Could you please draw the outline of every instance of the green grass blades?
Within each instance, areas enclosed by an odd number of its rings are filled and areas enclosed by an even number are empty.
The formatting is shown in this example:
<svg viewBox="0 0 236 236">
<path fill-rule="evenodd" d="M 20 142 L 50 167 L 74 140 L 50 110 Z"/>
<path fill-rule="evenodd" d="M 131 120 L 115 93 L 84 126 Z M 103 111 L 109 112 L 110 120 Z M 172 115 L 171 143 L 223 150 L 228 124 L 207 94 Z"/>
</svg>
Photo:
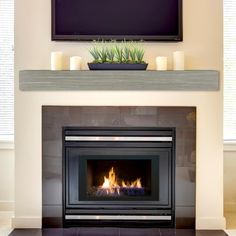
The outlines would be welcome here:
<svg viewBox="0 0 236 236">
<path fill-rule="evenodd" d="M 115 54 L 116 62 L 121 63 L 123 62 L 123 48 L 118 45 L 116 45 L 115 48 Z"/>
<path fill-rule="evenodd" d="M 118 43 L 119 42 L 113 41 L 95 41 L 95 43 L 93 47 L 89 50 L 90 53 L 93 58 L 93 63 L 141 63 L 145 63 L 144 58 L 145 51 L 141 44 L 138 42 L 123 41 Z"/>
</svg>

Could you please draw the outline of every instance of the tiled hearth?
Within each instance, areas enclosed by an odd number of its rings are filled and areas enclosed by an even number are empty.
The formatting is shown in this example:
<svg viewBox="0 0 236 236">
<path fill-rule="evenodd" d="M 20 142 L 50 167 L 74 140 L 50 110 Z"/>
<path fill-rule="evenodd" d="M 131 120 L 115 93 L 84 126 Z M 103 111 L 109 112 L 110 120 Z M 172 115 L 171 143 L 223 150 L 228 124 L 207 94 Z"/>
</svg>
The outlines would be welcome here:
<svg viewBox="0 0 236 236">
<path fill-rule="evenodd" d="M 15 230 L 9 235 L 12 236 L 68 236 L 227 236 L 226 232 L 219 230 L 220 231 L 214 230 L 210 231 L 204 230 L 196 230 L 198 231 L 193 230 L 181 229 L 177 230 L 165 229 L 136 229 L 116 228 L 76 228 L 72 229 L 41 229 L 43 230 L 37 229 L 19 230 Z"/>
</svg>

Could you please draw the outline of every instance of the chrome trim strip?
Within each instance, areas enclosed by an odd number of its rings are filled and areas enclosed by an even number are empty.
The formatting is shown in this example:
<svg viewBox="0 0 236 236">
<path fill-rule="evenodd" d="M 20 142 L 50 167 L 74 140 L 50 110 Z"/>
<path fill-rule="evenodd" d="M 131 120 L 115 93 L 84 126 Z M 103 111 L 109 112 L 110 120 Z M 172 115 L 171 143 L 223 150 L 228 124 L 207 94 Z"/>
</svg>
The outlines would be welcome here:
<svg viewBox="0 0 236 236">
<path fill-rule="evenodd" d="M 65 141 L 139 141 L 137 142 L 141 141 L 148 142 L 148 141 L 163 142 L 171 141 L 174 139 L 171 137 L 162 137 L 144 136 L 65 136 Z"/>
<path fill-rule="evenodd" d="M 70 220 L 171 220 L 171 216 L 163 216 L 143 215 L 65 215 L 65 219 Z"/>
</svg>

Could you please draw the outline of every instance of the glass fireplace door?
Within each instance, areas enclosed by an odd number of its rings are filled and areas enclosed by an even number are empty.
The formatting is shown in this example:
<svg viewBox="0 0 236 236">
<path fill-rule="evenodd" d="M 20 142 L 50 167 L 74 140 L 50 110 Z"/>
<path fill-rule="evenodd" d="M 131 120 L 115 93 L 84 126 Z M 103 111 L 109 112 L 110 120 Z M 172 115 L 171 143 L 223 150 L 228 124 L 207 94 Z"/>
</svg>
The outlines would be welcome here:
<svg viewBox="0 0 236 236">
<path fill-rule="evenodd" d="M 151 188 L 151 183 L 154 178 L 150 175 L 152 175 L 151 166 L 151 159 L 145 159 L 145 157 L 134 157 L 130 156 L 124 157 L 116 156 L 112 156 L 102 158 L 97 156 L 84 157 L 88 160 L 80 166 L 85 164 L 87 168 L 83 168 L 80 172 L 87 180 L 87 185 L 83 185 L 83 180 L 80 186 L 80 191 L 81 195 L 80 199 L 83 198 L 86 200 L 109 200 L 107 199 L 116 200 L 131 200 L 144 199 L 148 197 L 152 196 Z M 83 170 L 87 170 L 85 174 Z M 81 194 L 85 192 L 85 195 Z"/>
<path fill-rule="evenodd" d="M 66 167 L 67 193 L 68 191 L 67 202 L 68 205 L 88 204 L 122 204 L 126 205 L 131 204 L 149 204 L 157 203 L 160 205 L 170 205 L 169 192 L 170 188 L 171 154 L 170 148 L 148 148 L 138 147 L 133 148 L 127 147 L 101 147 L 85 148 L 71 147 L 67 149 Z"/>
</svg>

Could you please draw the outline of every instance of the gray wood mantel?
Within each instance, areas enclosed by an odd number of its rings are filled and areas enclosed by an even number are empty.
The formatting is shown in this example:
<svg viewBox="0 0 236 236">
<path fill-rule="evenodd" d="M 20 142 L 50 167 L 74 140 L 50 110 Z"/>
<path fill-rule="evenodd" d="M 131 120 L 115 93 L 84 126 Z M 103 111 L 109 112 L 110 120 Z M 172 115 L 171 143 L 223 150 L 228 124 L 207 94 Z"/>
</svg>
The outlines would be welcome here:
<svg viewBox="0 0 236 236">
<path fill-rule="evenodd" d="M 60 71 L 38 70 L 22 70 L 19 75 L 19 86 L 21 91 L 56 91 L 95 90 L 99 91 L 112 90 L 114 91 L 119 90 L 146 91 L 161 91 L 165 90 L 170 91 L 215 91 L 219 90 L 219 72 L 212 70 L 200 70 L 178 71 L 99 71 Z"/>
</svg>

